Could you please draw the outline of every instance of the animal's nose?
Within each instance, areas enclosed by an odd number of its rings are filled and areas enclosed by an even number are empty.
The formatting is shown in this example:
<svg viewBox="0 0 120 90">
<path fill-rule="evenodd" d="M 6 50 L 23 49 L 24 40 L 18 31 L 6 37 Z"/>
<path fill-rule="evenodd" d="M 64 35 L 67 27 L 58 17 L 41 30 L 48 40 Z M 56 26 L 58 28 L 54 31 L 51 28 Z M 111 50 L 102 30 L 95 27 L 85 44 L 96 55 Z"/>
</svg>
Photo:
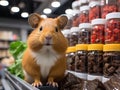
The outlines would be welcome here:
<svg viewBox="0 0 120 90">
<path fill-rule="evenodd" d="M 52 37 L 50 36 L 46 36 L 47 41 L 48 40 L 52 39 Z"/>
</svg>

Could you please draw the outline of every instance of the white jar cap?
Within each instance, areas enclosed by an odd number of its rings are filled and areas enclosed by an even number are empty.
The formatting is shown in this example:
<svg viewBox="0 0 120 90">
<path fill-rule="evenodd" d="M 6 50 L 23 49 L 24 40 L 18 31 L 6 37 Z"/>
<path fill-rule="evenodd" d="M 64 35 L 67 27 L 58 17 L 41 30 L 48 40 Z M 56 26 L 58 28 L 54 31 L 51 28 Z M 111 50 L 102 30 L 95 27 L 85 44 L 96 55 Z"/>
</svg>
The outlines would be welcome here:
<svg viewBox="0 0 120 90">
<path fill-rule="evenodd" d="M 92 28 L 92 27 L 91 23 L 82 23 L 80 24 L 79 25 L 79 29 L 86 28 Z"/>
<path fill-rule="evenodd" d="M 105 24 L 106 22 L 106 20 L 101 18 L 97 18 L 99 19 L 95 19 L 91 21 L 92 26 L 93 25 L 98 24 Z"/>
<path fill-rule="evenodd" d="M 72 27 L 70 30 L 71 33 L 76 32 L 80 31 L 79 30 L 79 27 Z"/>
<path fill-rule="evenodd" d="M 70 29 L 65 29 L 61 32 L 65 35 L 71 34 L 70 33 Z"/>
<path fill-rule="evenodd" d="M 80 3 L 83 4 L 90 2 L 87 0 L 80 0 Z"/>
<path fill-rule="evenodd" d="M 80 6 L 80 1 L 74 1 L 72 4 L 72 8 L 75 9 L 76 9 L 76 7 Z"/>
<path fill-rule="evenodd" d="M 92 1 L 89 3 L 89 7 L 93 7 L 101 4 L 100 1 Z"/>
<path fill-rule="evenodd" d="M 112 12 L 114 13 L 110 13 L 106 15 L 106 19 L 108 20 L 109 19 L 116 18 L 120 18 L 120 12 Z"/>
<path fill-rule="evenodd" d="M 73 10 L 72 13 L 74 15 L 81 13 L 80 12 L 80 10 Z"/>
<path fill-rule="evenodd" d="M 85 5 L 80 7 L 80 11 L 89 10 L 89 6 Z"/>
</svg>

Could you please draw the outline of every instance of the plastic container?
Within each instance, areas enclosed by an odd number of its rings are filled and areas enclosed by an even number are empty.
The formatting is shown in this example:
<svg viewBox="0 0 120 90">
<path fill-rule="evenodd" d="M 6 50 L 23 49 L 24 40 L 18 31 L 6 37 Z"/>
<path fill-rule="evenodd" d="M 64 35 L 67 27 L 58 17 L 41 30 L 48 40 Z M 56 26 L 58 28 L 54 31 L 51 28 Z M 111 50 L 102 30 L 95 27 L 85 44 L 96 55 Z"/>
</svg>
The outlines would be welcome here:
<svg viewBox="0 0 120 90">
<path fill-rule="evenodd" d="M 72 27 L 70 31 L 71 35 L 70 33 L 70 46 L 76 46 L 74 45 L 78 44 L 78 37 L 79 27 Z"/>
<path fill-rule="evenodd" d="M 78 44 L 76 45 L 76 49 L 75 62 L 75 71 L 78 72 L 79 72 L 79 76 L 80 78 L 87 79 L 87 53 L 88 45 L 86 44 Z"/>
<path fill-rule="evenodd" d="M 66 52 L 67 62 L 67 70 L 71 71 L 75 71 L 75 57 L 76 47 L 74 46 L 70 47 L 68 47 Z"/>
<path fill-rule="evenodd" d="M 91 44 L 89 45 L 88 46 L 88 80 L 100 79 L 98 80 L 102 81 L 103 69 L 103 44 Z"/>
<path fill-rule="evenodd" d="M 79 27 L 80 31 L 79 29 L 78 40 L 78 44 L 90 44 L 90 39 L 92 27 L 90 23 L 81 23 L 80 25 L 79 23 Z"/>
<path fill-rule="evenodd" d="M 117 0 L 101 0 L 101 10 L 102 18 L 105 18 L 106 16 L 106 14 L 113 12 L 118 12 Z"/>
<path fill-rule="evenodd" d="M 91 23 L 91 20 L 98 18 L 102 17 L 101 16 L 101 10 L 100 1 L 90 1 L 89 6 L 90 7 L 89 14 L 89 20 Z"/>
<path fill-rule="evenodd" d="M 91 24 L 92 24 L 91 38 L 91 43 L 97 43 L 104 44 L 104 33 L 106 20 L 104 19 L 98 18 L 100 19 L 96 19 L 92 20 Z"/>
<path fill-rule="evenodd" d="M 104 53 L 103 58 L 104 65 L 103 74 L 105 78 L 109 78 L 114 75 L 117 74 L 118 74 L 120 73 L 116 71 L 118 71 L 118 68 L 120 68 L 120 44 L 108 44 L 104 45 L 103 49 Z M 106 79 L 103 79 L 104 83 Z"/>
<path fill-rule="evenodd" d="M 107 20 L 106 24 L 105 35 L 105 41 L 106 45 L 108 43 L 114 44 L 112 43 L 120 43 L 120 12 L 113 12 L 115 13 L 110 13 L 106 15 L 106 20 Z"/>
<path fill-rule="evenodd" d="M 70 46 L 70 29 L 64 29 L 62 32 L 65 37 L 68 41 L 68 46 Z"/>
<path fill-rule="evenodd" d="M 89 23 L 89 6 L 87 5 L 83 6 L 81 6 L 80 9 L 80 14 L 79 19 L 80 17 L 80 23 Z"/>
</svg>

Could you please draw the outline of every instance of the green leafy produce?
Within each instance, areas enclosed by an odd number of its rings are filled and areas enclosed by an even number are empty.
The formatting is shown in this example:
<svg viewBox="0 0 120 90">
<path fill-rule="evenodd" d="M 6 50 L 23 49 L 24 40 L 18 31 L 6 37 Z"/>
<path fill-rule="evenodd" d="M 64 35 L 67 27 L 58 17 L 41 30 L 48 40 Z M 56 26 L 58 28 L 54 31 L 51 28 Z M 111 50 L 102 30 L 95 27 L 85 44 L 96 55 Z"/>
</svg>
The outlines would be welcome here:
<svg viewBox="0 0 120 90">
<path fill-rule="evenodd" d="M 26 43 L 25 43 L 21 41 L 15 41 L 17 42 L 12 42 L 10 45 L 9 51 L 14 58 L 15 59 L 15 63 L 9 67 L 8 66 L 8 71 L 16 76 L 21 77 L 19 78 L 23 78 L 22 63 L 21 65 L 22 61 L 22 57 L 24 52 L 27 47 Z"/>
</svg>

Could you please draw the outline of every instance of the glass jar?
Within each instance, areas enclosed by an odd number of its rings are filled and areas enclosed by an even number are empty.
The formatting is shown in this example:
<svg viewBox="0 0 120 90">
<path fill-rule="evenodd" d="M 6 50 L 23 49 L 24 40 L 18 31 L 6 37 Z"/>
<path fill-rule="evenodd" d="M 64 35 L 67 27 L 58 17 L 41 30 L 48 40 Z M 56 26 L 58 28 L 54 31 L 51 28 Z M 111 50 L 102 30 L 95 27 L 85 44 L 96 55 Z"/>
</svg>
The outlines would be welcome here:
<svg viewBox="0 0 120 90">
<path fill-rule="evenodd" d="M 90 44 L 90 39 L 92 27 L 90 23 L 81 23 L 79 26 L 80 31 L 79 29 L 78 40 L 78 44 Z"/>
<path fill-rule="evenodd" d="M 78 27 L 79 25 L 79 20 L 80 22 L 79 17 L 80 11 L 78 10 L 74 10 L 71 12 L 73 12 L 72 16 L 73 14 L 72 21 L 73 21 L 72 24 L 73 27 Z"/>
<path fill-rule="evenodd" d="M 88 46 L 88 80 L 100 79 L 98 80 L 102 81 L 103 69 L 103 44 L 91 44 L 89 45 Z"/>
<path fill-rule="evenodd" d="M 68 41 L 68 46 L 70 46 L 70 29 L 64 29 L 62 32 L 64 36 Z"/>
<path fill-rule="evenodd" d="M 86 44 L 78 44 L 76 45 L 76 49 L 75 62 L 75 71 L 78 72 L 78 75 L 80 78 L 87 79 L 87 51 L 88 45 Z"/>
<path fill-rule="evenodd" d="M 98 18 L 100 19 L 96 19 L 92 20 L 91 24 L 92 24 L 91 38 L 91 43 L 97 43 L 104 44 L 104 33 L 106 20 L 104 19 Z"/>
<path fill-rule="evenodd" d="M 75 71 L 75 57 L 76 47 L 74 46 L 72 47 L 68 47 L 66 52 L 67 62 L 67 70 L 71 71 Z"/>
<path fill-rule="evenodd" d="M 80 0 L 80 6 L 88 5 L 89 4 L 89 0 Z"/>
<path fill-rule="evenodd" d="M 76 46 L 74 45 L 78 44 L 78 37 L 79 27 L 72 27 L 70 31 L 71 35 L 70 33 L 70 46 Z"/>
<path fill-rule="evenodd" d="M 91 20 L 98 18 L 102 17 L 101 16 L 101 10 L 100 1 L 91 1 L 89 4 L 90 9 L 89 12 L 89 20 L 91 23 Z"/>
<path fill-rule="evenodd" d="M 114 75 L 117 74 L 119 74 L 118 69 L 120 69 L 120 44 L 106 44 L 105 46 L 104 44 L 103 51 L 104 51 L 103 58 L 103 63 L 104 61 L 103 66 L 104 64 L 103 68 L 104 66 L 103 71 L 103 75 L 105 78 L 109 78 Z"/>
<path fill-rule="evenodd" d="M 106 15 L 106 20 L 107 20 L 106 24 L 105 33 L 105 43 L 107 44 L 108 43 L 112 43 L 110 44 L 115 43 L 120 43 L 120 12 L 113 12 L 115 13 L 110 13 Z"/>
<path fill-rule="evenodd" d="M 117 4 L 117 0 L 101 0 L 101 10 L 102 18 L 105 18 L 106 16 L 106 14 L 113 12 L 117 12 L 118 10 Z"/>
<path fill-rule="evenodd" d="M 80 23 L 89 23 L 89 6 L 85 5 L 86 6 L 81 6 L 80 9 L 80 14 L 79 19 L 80 17 Z"/>
<path fill-rule="evenodd" d="M 79 10 L 80 6 L 80 1 L 78 0 L 74 1 L 72 3 L 72 9 L 77 10 Z"/>
</svg>

